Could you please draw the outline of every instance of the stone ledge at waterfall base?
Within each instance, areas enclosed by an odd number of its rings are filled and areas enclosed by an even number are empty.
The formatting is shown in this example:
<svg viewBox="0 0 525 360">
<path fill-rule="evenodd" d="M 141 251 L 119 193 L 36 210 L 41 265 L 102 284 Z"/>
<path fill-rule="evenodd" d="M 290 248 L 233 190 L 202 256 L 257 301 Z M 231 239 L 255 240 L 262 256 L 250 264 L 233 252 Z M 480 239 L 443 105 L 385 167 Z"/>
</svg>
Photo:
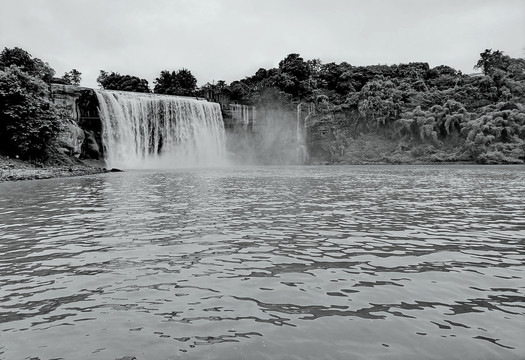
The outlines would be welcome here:
<svg viewBox="0 0 525 360">
<path fill-rule="evenodd" d="M 85 164 L 76 164 L 69 166 L 56 166 L 36 165 L 22 160 L 7 158 L 4 156 L 0 156 L 0 182 L 7 181 L 29 180 L 44 179 L 75 176 L 88 175 L 108 172 L 108 170 L 102 167 L 98 167 Z"/>
</svg>

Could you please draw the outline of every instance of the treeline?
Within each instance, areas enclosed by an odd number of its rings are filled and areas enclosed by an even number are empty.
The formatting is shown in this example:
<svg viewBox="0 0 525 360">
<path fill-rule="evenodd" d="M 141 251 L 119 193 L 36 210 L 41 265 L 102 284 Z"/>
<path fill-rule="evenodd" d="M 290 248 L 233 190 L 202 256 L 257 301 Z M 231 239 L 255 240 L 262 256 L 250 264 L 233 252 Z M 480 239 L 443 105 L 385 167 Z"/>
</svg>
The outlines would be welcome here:
<svg viewBox="0 0 525 360">
<path fill-rule="evenodd" d="M 165 70 L 161 72 L 159 77 L 155 79 L 154 84 L 153 92 L 159 94 L 164 94 L 184 96 L 196 96 L 200 94 L 197 84 L 197 80 L 188 69 L 183 69 L 176 71 L 171 71 Z M 146 79 L 140 79 L 139 77 L 131 75 L 122 75 L 117 72 L 113 72 L 109 73 L 103 70 L 101 70 L 97 81 L 103 89 L 110 90 L 114 90 L 149 93 L 152 92 Z"/>
</svg>

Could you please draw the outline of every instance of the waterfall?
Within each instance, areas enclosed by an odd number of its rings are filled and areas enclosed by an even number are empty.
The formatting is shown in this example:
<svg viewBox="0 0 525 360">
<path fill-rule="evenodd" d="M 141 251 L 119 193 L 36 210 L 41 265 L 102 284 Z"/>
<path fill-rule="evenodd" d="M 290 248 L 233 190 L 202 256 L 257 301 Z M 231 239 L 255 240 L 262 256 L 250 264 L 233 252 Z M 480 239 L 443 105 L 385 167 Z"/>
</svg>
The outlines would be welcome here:
<svg viewBox="0 0 525 360">
<path fill-rule="evenodd" d="M 95 90 L 99 103 L 99 112 L 102 123 L 102 140 L 106 162 L 109 167 L 136 168 L 210 166 L 224 165 L 226 161 L 224 126 L 219 104 L 191 98 L 116 91 Z"/>
<path fill-rule="evenodd" d="M 300 164 L 304 164 L 308 159 L 307 138 L 306 140 L 307 128 L 307 121 L 310 116 L 315 112 L 315 105 L 312 103 L 300 103 L 297 105 L 296 120 L 296 141 L 297 163 Z M 306 107 L 306 115 L 307 116 L 303 117 L 303 107 Z"/>
<path fill-rule="evenodd" d="M 254 110 L 252 106 L 243 105 L 235 104 L 230 104 L 230 106 L 232 117 L 234 121 L 242 124 L 244 129 L 247 130 L 250 122 L 250 117 L 253 117 Z"/>
</svg>

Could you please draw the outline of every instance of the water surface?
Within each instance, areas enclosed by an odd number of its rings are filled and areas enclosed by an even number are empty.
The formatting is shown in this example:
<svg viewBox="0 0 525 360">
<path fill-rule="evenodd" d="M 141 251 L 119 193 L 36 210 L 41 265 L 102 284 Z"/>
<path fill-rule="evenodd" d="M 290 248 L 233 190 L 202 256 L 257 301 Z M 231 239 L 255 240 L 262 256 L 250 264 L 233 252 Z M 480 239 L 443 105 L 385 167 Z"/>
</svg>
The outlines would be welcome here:
<svg viewBox="0 0 525 360">
<path fill-rule="evenodd" d="M 280 167 L 201 170 L 144 171 L 0 184 L 0 359 L 118 359 L 126 356 L 147 359 L 525 359 L 525 166 L 492 167 L 468 166 L 340 166 L 336 167 Z"/>
</svg>

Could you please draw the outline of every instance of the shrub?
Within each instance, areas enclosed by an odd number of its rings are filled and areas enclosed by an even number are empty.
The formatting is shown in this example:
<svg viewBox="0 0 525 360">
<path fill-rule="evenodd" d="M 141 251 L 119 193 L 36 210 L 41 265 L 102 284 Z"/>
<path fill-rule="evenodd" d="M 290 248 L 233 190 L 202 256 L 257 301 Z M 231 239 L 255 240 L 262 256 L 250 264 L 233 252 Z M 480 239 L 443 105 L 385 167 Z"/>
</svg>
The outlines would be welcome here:
<svg viewBox="0 0 525 360">
<path fill-rule="evenodd" d="M 43 158 L 50 143 L 57 137 L 60 130 L 60 121 L 53 105 L 50 100 L 47 86 L 44 81 L 23 71 L 18 67 L 13 65 L 0 71 L 0 151 L 12 155 L 18 155 L 22 158 Z"/>
</svg>

